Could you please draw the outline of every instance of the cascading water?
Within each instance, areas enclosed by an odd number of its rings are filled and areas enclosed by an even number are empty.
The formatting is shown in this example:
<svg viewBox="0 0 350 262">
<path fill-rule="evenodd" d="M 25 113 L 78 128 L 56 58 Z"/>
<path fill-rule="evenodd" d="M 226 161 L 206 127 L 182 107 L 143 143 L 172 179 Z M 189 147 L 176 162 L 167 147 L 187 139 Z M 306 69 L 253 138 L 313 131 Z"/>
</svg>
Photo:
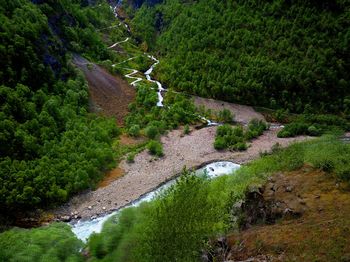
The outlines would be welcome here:
<svg viewBox="0 0 350 262">
<path fill-rule="evenodd" d="M 86 221 L 79 221 L 71 225 L 74 233 L 80 240 L 86 241 L 91 234 L 95 232 L 97 233 L 101 232 L 102 227 L 104 222 L 105 222 L 112 216 L 117 214 L 125 208 L 133 206 L 137 206 L 144 202 L 148 202 L 151 201 L 158 196 L 160 192 L 164 191 L 172 185 L 176 183 L 177 177 L 176 179 L 171 180 L 154 190 L 146 194 L 137 200 L 124 207 L 117 210 L 112 213 L 90 220 Z M 225 161 L 219 161 L 207 165 L 197 170 L 196 173 L 197 175 L 201 175 L 205 174 L 209 179 L 214 179 L 218 177 L 222 176 L 226 174 L 231 174 L 240 168 L 240 165 L 231 162 Z"/>
</svg>

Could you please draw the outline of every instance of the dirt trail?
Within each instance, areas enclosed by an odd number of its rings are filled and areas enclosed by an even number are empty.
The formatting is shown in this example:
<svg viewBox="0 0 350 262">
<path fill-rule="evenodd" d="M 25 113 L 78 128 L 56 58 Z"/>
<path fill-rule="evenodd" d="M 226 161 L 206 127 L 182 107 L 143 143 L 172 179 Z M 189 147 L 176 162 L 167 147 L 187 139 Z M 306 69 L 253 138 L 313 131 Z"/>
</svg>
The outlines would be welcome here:
<svg viewBox="0 0 350 262">
<path fill-rule="evenodd" d="M 164 146 L 164 157 L 157 159 L 149 155 L 147 151 L 142 152 L 135 157 L 135 163 L 130 164 L 123 160 L 119 167 L 124 170 L 125 175 L 102 188 L 73 197 L 69 203 L 63 206 L 54 212 L 56 216 L 69 215 L 72 213 L 77 213 L 84 219 L 86 219 L 121 207 L 137 199 L 142 195 L 154 189 L 164 182 L 170 179 L 180 173 L 184 166 L 188 168 L 195 168 L 205 163 L 212 162 L 218 160 L 229 160 L 236 163 L 245 163 L 253 159 L 258 158 L 260 152 L 269 151 L 274 144 L 278 143 L 282 146 L 286 146 L 292 142 L 305 139 L 307 137 L 287 138 L 277 138 L 278 129 L 267 130 L 263 135 L 253 141 L 247 151 L 241 152 L 219 151 L 215 150 L 213 146 L 213 142 L 215 138 L 216 127 L 209 127 L 198 130 L 193 130 L 189 135 L 183 136 L 183 130 L 175 130 L 170 132 L 161 139 Z"/>
<path fill-rule="evenodd" d="M 134 100 L 135 96 L 135 92 L 134 88 L 130 87 L 127 82 L 120 77 L 111 75 L 111 74 L 101 67 L 88 61 L 80 56 L 74 56 L 74 64 L 78 66 L 84 73 L 89 85 L 89 91 L 90 99 L 93 105 L 94 109 L 93 111 L 102 111 L 102 113 L 108 116 L 116 117 L 118 124 L 123 124 L 123 119 L 128 112 L 128 104 Z"/>
</svg>

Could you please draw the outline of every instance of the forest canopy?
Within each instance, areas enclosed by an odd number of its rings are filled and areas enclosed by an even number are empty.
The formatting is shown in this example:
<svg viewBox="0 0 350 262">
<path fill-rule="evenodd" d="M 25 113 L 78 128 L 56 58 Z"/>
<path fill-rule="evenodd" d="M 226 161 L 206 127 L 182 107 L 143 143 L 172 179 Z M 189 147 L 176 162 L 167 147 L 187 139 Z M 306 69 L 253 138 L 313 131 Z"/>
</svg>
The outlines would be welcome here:
<svg viewBox="0 0 350 262">
<path fill-rule="evenodd" d="M 153 50 L 158 50 L 163 57 L 157 71 L 160 80 L 170 87 L 192 94 L 246 104 L 263 106 L 275 109 L 283 108 L 293 112 L 340 113 L 350 114 L 350 81 L 348 72 L 350 68 L 350 2 L 346 0 L 309 1 L 285 0 L 262 1 L 252 0 L 225 1 L 211 0 L 188 1 L 168 0 L 153 7 L 146 3 L 134 13 L 127 9 L 133 17 L 132 26 L 138 36 Z"/>
<path fill-rule="evenodd" d="M 113 163 L 111 140 L 119 132 L 113 119 L 106 119 L 88 114 L 88 91 L 85 79 L 70 63 L 70 52 L 78 52 L 96 61 L 107 58 L 109 51 L 94 28 L 109 25 L 108 18 L 114 18 L 106 1 L 98 1 L 92 6 L 87 6 L 84 1 L 56 1 L 0 0 L 0 34 L 1 38 L 0 49 L 0 212 L 4 210 L 8 213 L 18 209 L 47 206 L 65 201 L 72 194 L 92 186 L 100 179 L 102 172 Z"/>
</svg>

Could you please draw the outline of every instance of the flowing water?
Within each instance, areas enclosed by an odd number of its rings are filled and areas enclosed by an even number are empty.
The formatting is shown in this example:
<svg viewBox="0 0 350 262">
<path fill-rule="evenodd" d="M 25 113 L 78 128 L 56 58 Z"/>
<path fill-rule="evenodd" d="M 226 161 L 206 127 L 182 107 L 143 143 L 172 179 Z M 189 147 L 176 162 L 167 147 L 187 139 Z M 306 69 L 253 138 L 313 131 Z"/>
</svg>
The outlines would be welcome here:
<svg viewBox="0 0 350 262">
<path fill-rule="evenodd" d="M 104 222 L 112 216 L 117 214 L 125 208 L 132 206 L 137 206 L 144 202 L 148 202 L 153 200 L 161 192 L 165 190 L 175 183 L 178 178 L 176 178 L 171 180 L 154 190 L 146 194 L 137 200 L 133 201 L 128 205 L 113 212 L 97 218 L 91 220 L 83 221 L 79 221 L 71 225 L 74 233 L 80 240 L 86 241 L 90 235 L 94 232 L 99 233 L 101 230 Z M 240 165 L 231 162 L 225 161 L 219 161 L 207 165 L 197 170 L 196 173 L 198 175 L 206 174 L 208 178 L 213 179 L 220 176 L 227 174 L 231 174 L 235 171 L 240 168 Z"/>
</svg>

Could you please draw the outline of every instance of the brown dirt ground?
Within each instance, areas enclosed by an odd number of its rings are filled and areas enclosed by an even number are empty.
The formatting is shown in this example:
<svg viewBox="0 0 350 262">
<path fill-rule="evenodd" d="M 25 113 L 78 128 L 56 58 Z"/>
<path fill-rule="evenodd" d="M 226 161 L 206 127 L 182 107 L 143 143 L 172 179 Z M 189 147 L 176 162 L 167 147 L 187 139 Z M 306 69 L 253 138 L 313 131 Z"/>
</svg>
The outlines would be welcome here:
<svg viewBox="0 0 350 262">
<path fill-rule="evenodd" d="M 135 89 L 128 85 L 127 81 L 118 76 L 114 76 L 98 65 L 94 64 L 79 56 L 74 56 L 74 64 L 82 70 L 88 82 L 89 88 L 89 94 L 92 105 L 92 111 L 102 111 L 103 114 L 107 116 L 111 116 L 116 118 L 118 124 L 122 125 L 124 117 L 128 114 L 128 104 L 134 100 L 135 96 Z M 91 69 L 87 68 L 90 63 Z"/>
<path fill-rule="evenodd" d="M 125 173 L 126 172 L 122 169 L 118 167 L 117 167 L 106 174 L 103 180 L 100 181 L 97 187 L 98 188 L 102 188 L 107 186 L 111 183 L 117 179 L 118 179 L 124 175 Z"/>
<path fill-rule="evenodd" d="M 275 183 L 276 193 L 274 193 L 275 200 L 286 203 L 292 199 L 298 199 L 299 203 L 303 206 L 304 212 L 302 216 L 298 218 L 283 218 L 273 225 L 257 225 L 250 228 L 239 233 L 234 233 L 228 237 L 229 245 L 233 248 L 232 255 L 229 261 L 332 261 L 350 261 L 350 196 L 349 187 L 343 184 L 338 184 L 331 176 L 306 166 L 298 171 L 286 173 L 275 177 Z M 283 190 L 287 184 L 294 189 L 290 192 Z M 270 192 L 264 192 L 264 196 Z"/>
<path fill-rule="evenodd" d="M 136 137 L 138 138 L 131 137 L 125 134 L 123 134 L 119 137 L 120 141 L 121 146 L 122 145 L 131 146 L 136 145 L 142 143 L 146 141 L 146 138 L 144 137 Z"/>
</svg>

